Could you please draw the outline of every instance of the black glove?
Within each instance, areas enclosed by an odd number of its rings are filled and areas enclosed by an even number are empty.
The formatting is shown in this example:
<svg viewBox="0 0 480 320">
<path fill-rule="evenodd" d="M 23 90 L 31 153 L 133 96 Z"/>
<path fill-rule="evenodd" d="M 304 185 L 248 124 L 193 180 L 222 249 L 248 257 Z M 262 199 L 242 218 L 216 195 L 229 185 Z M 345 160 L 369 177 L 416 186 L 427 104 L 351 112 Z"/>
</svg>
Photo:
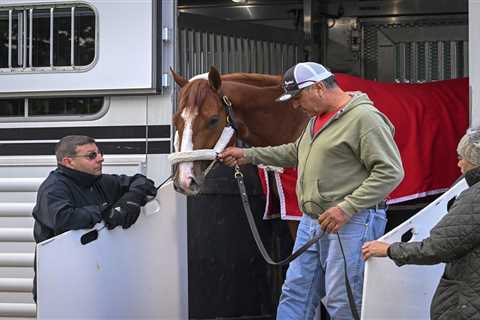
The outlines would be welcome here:
<svg viewBox="0 0 480 320">
<path fill-rule="evenodd" d="M 130 186 L 129 191 L 139 193 L 144 195 L 140 202 L 136 202 L 142 206 L 143 206 L 147 203 L 146 202 L 156 197 L 157 193 L 157 190 L 153 181 L 140 174 L 137 174 L 136 177 Z"/>
<path fill-rule="evenodd" d="M 123 224 L 125 220 L 125 214 L 119 210 L 114 209 L 118 203 L 118 202 L 113 205 L 110 205 L 103 210 L 102 213 L 102 217 L 105 222 L 105 224 L 109 230 L 113 229 L 118 226 Z"/>
<path fill-rule="evenodd" d="M 125 229 L 126 229 L 133 225 L 137 220 L 140 213 L 140 206 L 139 202 L 141 202 L 144 196 L 135 192 L 127 192 L 114 204 L 109 208 L 105 210 L 103 216 L 108 229 L 110 230 L 120 225 Z"/>
</svg>

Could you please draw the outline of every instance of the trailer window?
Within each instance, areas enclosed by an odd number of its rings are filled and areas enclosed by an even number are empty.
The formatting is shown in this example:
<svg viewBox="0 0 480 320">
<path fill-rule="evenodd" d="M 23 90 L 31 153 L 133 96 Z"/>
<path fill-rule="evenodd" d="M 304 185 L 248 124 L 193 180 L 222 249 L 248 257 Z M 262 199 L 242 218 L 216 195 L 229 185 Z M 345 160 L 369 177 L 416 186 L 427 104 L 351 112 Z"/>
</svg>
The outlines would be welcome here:
<svg viewBox="0 0 480 320">
<path fill-rule="evenodd" d="M 0 68 L 7 68 L 8 66 L 8 59 L 5 59 L 5 57 L 8 57 L 9 45 L 8 47 L 9 32 L 8 34 L 9 26 L 8 13 L 4 11 L 0 11 L 0 64 Z"/>
<path fill-rule="evenodd" d="M 4 99 L 0 100 L 0 118 L 5 117 L 12 117 L 33 118 L 43 116 L 84 116 L 97 114 L 104 106 L 104 97 L 69 97 L 67 98 L 37 98 L 15 99 Z"/>
<path fill-rule="evenodd" d="M 19 72 L 40 72 L 81 71 L 94 63 L 96 51 L 97 27 L 96 15 L 93 9 L 84 4 L 56 4 L 54 5 L 28 5 L 20 7 L 0 6 L 0 72 L 4 73 Z"/>
<path fill-rule="evenodd" d="M 28 108 L 28 115 L 31 116 L 63 115 L 79 115 L 94 114 L 100 111 L 103 105 L 103 98 L 96 98 L 87 97 L 83 98 L 57 98 L 53 99 L 49 98 L 43 98 L 29 99 Z"/>
<path fill-rule="evenodd" d="M 23 117 L 24 115 L 25 110 L 24 105 L 24 99 L 10 99 L 6 100 L 0 100 L 0 117 Z"/>
</svg>

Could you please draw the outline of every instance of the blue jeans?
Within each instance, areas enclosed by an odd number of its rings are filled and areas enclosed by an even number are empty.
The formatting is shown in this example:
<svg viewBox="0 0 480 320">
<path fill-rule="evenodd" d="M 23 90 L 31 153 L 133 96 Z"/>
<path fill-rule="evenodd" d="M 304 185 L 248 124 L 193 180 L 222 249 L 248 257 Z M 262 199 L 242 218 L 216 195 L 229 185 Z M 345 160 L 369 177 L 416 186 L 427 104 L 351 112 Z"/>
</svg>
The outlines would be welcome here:
<svg viewBox="0 0 480 320">
<path fill-rule="evenodd" d="M 290 263 L 283 286 L 277 313 L 277 320 L 294 320 L 313 319 L 315 311 L 321 300 L 329 313 L 331 318 L 336 320 L 347 319 L 353 319 L 348 300 L 345 284 L 344 259 L 340 247 L 337 234 L 324 234 L 317 244 L 312 246 L 295 260 Z M 353 293 L 359 316 L 362 299 L 364 264 L 361 253 L 362 244 L 366 241 L 377 239 L 384 234 L 386 222 L 385 210 L 367 209 L 356 214 L 338 232 L 347 262 L 347 273 Z M 294 247 L 294 251 L 317 234 L 323 233 L 317 220 L 304 214 L 300 222 Z"/>
</svg>

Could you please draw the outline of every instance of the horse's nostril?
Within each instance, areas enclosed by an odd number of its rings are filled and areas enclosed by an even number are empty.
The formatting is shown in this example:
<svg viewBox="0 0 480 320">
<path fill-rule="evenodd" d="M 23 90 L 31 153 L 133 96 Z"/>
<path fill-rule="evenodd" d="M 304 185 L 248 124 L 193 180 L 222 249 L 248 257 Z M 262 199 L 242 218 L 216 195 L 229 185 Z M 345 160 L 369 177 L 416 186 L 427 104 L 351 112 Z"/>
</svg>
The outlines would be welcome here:
<svg viewBox="0 0 480 320">
<path fill-rule="evenodd" d="M 190 184 L 189 188 L 191 192 L 196 193 L 198 193 L 200 189 L 200 186 L 196 180 L 192 178 Z"/>
</svg>

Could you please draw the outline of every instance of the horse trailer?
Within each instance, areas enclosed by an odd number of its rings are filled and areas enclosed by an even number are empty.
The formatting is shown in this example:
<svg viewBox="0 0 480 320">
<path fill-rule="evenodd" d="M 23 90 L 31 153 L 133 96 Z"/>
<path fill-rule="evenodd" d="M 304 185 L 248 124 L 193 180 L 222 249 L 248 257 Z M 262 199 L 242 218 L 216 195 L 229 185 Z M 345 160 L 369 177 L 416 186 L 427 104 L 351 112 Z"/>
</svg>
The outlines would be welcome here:
<svg viewBox="0 0 480 320">
<path fill-rule="evenodd" d="M 470 77 L 470 128 L 480 128 L 478 62 L 473 58 L 480 50 L 480 40 L 475 32 L 479 23 L 474 17 L 480 13 L 480 0 L 414 0 L 327 0 L 245 0 L 241 1 L 181 0 L 117 0 L 1 0 L 0 5 L 0 319 L 36 318 L 37 308 L 31 296 L 35 245 L 31 213 L 39 184 L 56 165 L 53 146 L 61 137 L 71 134 L 81 134 L 94 137 L 105 155 L 104 169 L 106 173 L 144 173 L 158 184 L 166 180 L 173 171 L 167 157 L 172 151 L 175 130 L 172 126 L 172 117 L 176 110 L 176 87 L 170 72 L 170 68 L 187 78 L 206 72 L 214 64 L 221 73 L 248 72 L 280 74 L 295 62 L 310 60 L 321 62 L 335 71 L 384 82 L 415 83 Z M 177 205 L 160 233 L 166 251 L 149 253 L 170 262 L 158 274 L 172 285 L 161 289 L 166 297 L 158 297 L 158 308 L 172 311 L 161 313 L 164 319 L 186 318 L 197 319 L 273 319 L 286 268 L 268 266 L 258 253 L 244 217 L 239 194 L 230 169 L 218 165 L 197 197 L 169 196 Z M 257 224 L 270 252 L 279 259 L 290 252 L 292 244 L 286 225 L 278 221 L 262 221 L 259 214 Z M 390 229 L 403 222 L 438 196 L 434 195 L 391 206 Z M 255 167 L 247 167 L 244 171 L 253 212 L 264 210 L 265 201 Z"/>
</svg>

